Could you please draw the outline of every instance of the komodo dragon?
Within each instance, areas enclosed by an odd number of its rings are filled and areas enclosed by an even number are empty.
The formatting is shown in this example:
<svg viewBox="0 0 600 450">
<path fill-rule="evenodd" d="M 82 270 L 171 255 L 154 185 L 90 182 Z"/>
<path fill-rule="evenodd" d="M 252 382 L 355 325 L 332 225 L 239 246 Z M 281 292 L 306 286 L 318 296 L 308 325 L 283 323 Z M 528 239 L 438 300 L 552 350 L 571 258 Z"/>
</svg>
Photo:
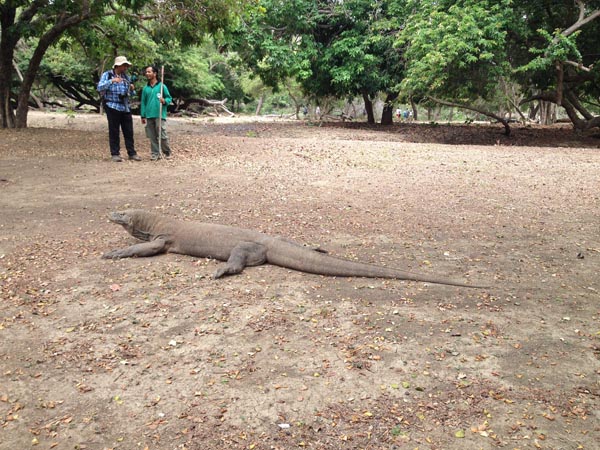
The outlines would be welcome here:
<svg viewBox="0 0 600 450">
<path fill-rule="evenodd" d="M 431 277 L 386 267 L 340 259 L 290 241 L 252 230 L 210 223 L 184 222 L 141 210 L 128 210 L 109 214 L 110 222 L 122 225 L 131 235 L 145 242 L 109 252 L 102 256 L 107 259 L 114 259 L 132 257 L 145 257 L 168 252 L 227 261 L 212 275 L 215 279 L 227 275 L 239 274 L 246 266 L 255 266 L 267 263 L 304 272 L 331 276 L 381 278 L 408 280 L 456 286 L 483 288 L 484 286 L 469 285 L 456 281 Z"/>
</svg>

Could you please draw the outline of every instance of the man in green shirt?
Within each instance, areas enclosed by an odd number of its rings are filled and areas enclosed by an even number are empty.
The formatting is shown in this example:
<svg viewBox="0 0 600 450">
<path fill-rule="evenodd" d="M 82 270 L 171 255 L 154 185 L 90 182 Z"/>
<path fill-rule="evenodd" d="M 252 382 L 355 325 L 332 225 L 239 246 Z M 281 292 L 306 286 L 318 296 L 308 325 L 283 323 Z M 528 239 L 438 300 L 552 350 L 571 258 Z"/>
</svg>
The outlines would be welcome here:
<svg viewBox="0 0 600 450">
<path fill-rule="evenodd" d="M 155 66 L 149 66 L 145 68 L 144 73 L 148 81 L 147 85 L 143 88 L 141 96 L 141 108 L 140 112 L 142 124 L 145 124 L 146 136 L 150 139 L 151 145 L 151 159 L 156 162 L 161 156 L 161 151 L 165 158 L 169 159 L 171 155 L 171 150 L 166 129 L 167 105 L 172 102 L 172 98 L 166 85 L 158 81 L 158 72 Z M 159 150 L 159 135 L 161 140 Z"/>
</svg>

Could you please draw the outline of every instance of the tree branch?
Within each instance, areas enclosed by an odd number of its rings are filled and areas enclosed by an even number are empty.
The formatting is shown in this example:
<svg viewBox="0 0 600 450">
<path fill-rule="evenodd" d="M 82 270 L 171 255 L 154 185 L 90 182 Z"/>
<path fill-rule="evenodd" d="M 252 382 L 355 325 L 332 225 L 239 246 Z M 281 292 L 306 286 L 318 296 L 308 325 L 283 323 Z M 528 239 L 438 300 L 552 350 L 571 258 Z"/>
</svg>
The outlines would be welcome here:
<svg viewBox="0 0 600 450">
<path fill-rule="evenodd" d="M 575 109 L 587 120 L 590 120 L 594 118 L 593 114 L 588 111 L 581 103 L 579 99 L 572 91 L 568 90 L 565 94 L 566 100 L 567 98 L 568 103 L 572 104 Z"/>
<path fill-rule="evenodd" d="M 575 0 L 575 2 L 579 8 L 579 17 L 577 21 L 572 25 L 561 33 L 565 37 L 570 35 L 586 24 L 592 21 L 600 16 L 600 10 L 595 10 L 591 12 L 592 13 L 585 18 L 585 3 L 581 0 Z"/>
<path fill-rule="evenodd" d="M 553 91 L 543 91 L 539 93 L 531 96 L 520 101 L 519 104 L 520 105 L 526 104 L 536 100 L 541 101 L 545 101 L 549 102 L 556 103 L 556 93 Z"/>
<path fill-rule="evenodd" d="M 563 63 L 574 67 L 587 72 L 591 72 L 592 69 L 589 67 L 584 66 L 582 63 L 580 63 L 573 61 L 567 60 Z"/>
<path fill-rule="evenodd" d="M 22 82 L 24 78 L 22 74 L 16 61 L 13 61 L 13 68 L 19 79 Z M 43 110 L 44 108 L 43 104 L 39 98 L 35 95 L 32 92 L 30 95 L 31 97 L 34 101 L 39 109 Z"/>
<path fill-rule="evenodd" d="M 504 126 L 505 130 L 504 134 L 507 136 L 510 136 L 511 130 L 508 121 L 501 117 L 489 111 L 474 107 L 473 106 L 465 105 L 444 100 L 429 96 L 428 98 L 437 103 L 447 106 L 456 107 L 473 111 L 494 119 L 501 123 Z"/>
</svg>

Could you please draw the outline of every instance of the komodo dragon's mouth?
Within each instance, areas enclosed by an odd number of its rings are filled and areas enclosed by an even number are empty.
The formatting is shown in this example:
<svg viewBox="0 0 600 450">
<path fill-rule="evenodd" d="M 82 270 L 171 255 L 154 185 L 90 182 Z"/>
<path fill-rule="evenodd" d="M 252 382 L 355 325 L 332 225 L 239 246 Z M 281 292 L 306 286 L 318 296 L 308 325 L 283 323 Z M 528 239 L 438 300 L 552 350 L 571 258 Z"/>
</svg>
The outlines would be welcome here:
<svg viewBox="0 0 600 450">
<path fill-rule="evenodd" d="M 128 225 L 130 221 L 129 217 L 126 213 L 118 212 L 113 212 L 108 215 L 109 220 L 114 223 L 122 225 Z"/>
<path fill-rule="evenodd" d="M 136 223 L 136 211 L 117 211 L 111 213 L 108 215 L 109 221 L 122 226 L 132 235 L 137 238 L 141 240 L 147 241 L 151 240 L 152 236 L 149 232 L 142 229 L 145 228 L 144 224 Z"/>
</svg>

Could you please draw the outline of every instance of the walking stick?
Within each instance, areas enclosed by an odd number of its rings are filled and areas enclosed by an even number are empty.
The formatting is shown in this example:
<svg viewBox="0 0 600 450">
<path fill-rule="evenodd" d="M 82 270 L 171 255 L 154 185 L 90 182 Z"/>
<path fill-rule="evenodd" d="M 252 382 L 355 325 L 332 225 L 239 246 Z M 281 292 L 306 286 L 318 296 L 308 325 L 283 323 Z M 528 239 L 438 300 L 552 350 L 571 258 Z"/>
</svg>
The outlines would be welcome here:
<svg viewBox="0 0 600 450">
<path fill-rule="evenodd" d="M 163 160 L 162 145 L 162 109 L 163 105 L 162 100 L 163 96 L 164 74 L 164 66 L 161 66 L 161 73 L 159 101 L 159 116 L 157 124 L 158 128 L 158 140 L 159 158 Z"/>
</svg>

